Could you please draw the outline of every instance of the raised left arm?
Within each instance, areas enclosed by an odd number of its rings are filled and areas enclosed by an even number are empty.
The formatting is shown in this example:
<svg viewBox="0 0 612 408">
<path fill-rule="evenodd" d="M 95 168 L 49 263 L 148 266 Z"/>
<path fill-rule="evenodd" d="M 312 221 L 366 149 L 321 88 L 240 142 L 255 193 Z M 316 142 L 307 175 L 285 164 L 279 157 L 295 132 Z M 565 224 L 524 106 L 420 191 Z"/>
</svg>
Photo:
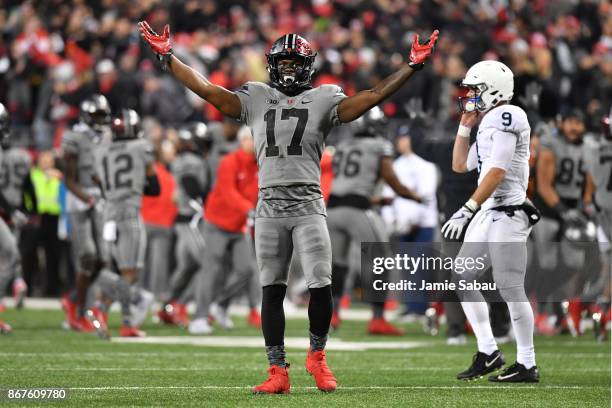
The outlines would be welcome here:
<svg viewBox="0 0 612 408">
<path fill-rule="evenodd" d="M 403 65 L 400 69 L 383 80 L 371 89 L 358 92 L 357 94 L 342 100 L 338 107 L 338 115 L 340 122 L 345 123 L 353 121 L 397 91 L 412 75 L 415 71 L 420 69 L 432 53 L 439 34 L 439 30 L 434 30 L 427 43 L 423 44 L 419 43 L 418 35 L 415 34 L 413 41 L 408 64 Z"/>
</svg>

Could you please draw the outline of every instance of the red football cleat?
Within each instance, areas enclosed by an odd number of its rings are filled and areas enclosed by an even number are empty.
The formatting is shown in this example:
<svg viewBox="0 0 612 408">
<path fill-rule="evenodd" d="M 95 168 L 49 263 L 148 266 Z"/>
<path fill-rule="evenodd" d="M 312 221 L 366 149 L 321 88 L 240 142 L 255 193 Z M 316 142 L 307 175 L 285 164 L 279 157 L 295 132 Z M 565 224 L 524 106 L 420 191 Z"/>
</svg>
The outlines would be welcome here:
<svg viewBox="0 0 612 408">
<path fill-rule="evenodd" d="M 290 391 L 290 384 L 288 374 L 289 363 L 285 368 L 274 365 L 267 370 L 269 374 L 268 378 L 261 384 L 252 388 L 252 392 L 258 394 L 288 394 Z"/>
<path fill-rule="evenodd" d="M 23 308 L 24 300 L 26 296 L 28 287 L 26 283 L 23 278 L 19 277 L 14 280 L 12 288 L 13 294 L 14 304 L 17 309 Z"/>
<path fill-rule="evenodd" d="M 123 326 L 120 329 L 120 336 L 123 337 L 146 337 L 146 332 L 139 330 L 137 327 Z"/>
<path fill-rule="evenodd" d="M 573 337 L 579 336 L 582 334 L 581 329 L 581 323 L 582 317 L 583 305 L 580 299 L 574 298 L 568 302 L 567 313 L 567 321 L 570 332 Z"/>
<path fill-rule="evenodd" d="M 0 334 L 8 334 L 12 332 L 12 327 L 8 324 L 1 320 L 0 321 Z"/>
<path fill-rule="evenodd" d="M 88 319 L 95 329 L 99 337 L 105 340 L 109 339 L 110 335 L 107 324 L 108 318 L 107 314 L 103 312 L 98 308 L 95 307 L 87 311 L 87 317 Z"/>
<path fill-rule="evenodd" d="M 337 330 L 339 327 L 341 323 L 341 320 L 338 312 L 336 311 L 335 310 L 332 314 L 330 325 L 333 330 Z"/>
<path fill-rule="evenodd" d="M 387 321 L 383 318 L 375 318 L 369 321 L 368 328 L 368 333 L 374 335 L 385 335 L 400 336 L 404 334 L 404 331 L 396 327 Z"/>
<path fill-rule="evenodd" d="M 327 364 L 324 350 L 312 352 L 309 349 L 305 365 L 308 372 L 314 377 L 317 388 L 324 392 L 332 392 L 336 390 L 337 386 L 337 381 Z"/>
<path fill-rule="evenodd" d="M 92 323 L 87 317 L 88 316 L 83 316 L 79 318 L 78 322 L 78 326 L 77 330 L 83 332 L 92 332 L 97 331 L 95 327 Z"/>
<path fill-rule="evenodd" d="M 396 299 L 389 299 L 384 302 L 384 310 L 396 310 L 399 306 L 399 301 Z"/>
<path fill-rule="evenodd" d="M 343 295 L 340 300 L 340 308 L 343 309 L 347 309 L 350 307 L 351 303 L 351 296 L 347 294 L 348 295 Z"/>
<path fill-rule="evenodd" d="M 261 328 L 261 317 L 259 313 L 256 309 L 251 309 L 251 310 L 247 318 L 247 323 L 251 326 L 257 328 Z"/>
<path fill-rule="evenodd" d="M 190 320 L 186 305 L 176 302 L 173 305 L 175 311 L 173 316 L 174 322 L 177 326 L 188 328 Z"/>
<path fill-rule="evenodd" d="M 65 320 L 68 325 L 70 329 L 80 331 L 80 327 L 79 320 L 77 316 L 77 304 L 71 301 L 68 294 L 65 294 L 61 300 L 61 304 L 65 314 Z"/>
</svg>

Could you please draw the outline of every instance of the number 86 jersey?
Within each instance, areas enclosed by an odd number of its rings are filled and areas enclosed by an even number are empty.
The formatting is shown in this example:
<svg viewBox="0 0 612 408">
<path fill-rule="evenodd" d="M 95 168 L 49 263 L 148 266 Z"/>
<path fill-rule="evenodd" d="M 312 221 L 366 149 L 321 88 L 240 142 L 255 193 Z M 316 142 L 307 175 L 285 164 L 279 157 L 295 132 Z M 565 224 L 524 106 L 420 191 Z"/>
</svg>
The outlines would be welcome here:
<svg viewBox="0 0 612 408">
<path fill-rule="evenodd" d="M 337 85 L 325 85 L 304 91 L 296 96 L 289 96 L 263 83 L 255 82 L 248 82 L 237 93 L 242 105 L 240 121 L 250 127 L 254 137 L 259 171 L 259 189 L 277 186 L 306 185 L 320 185 L 320 160 L 325 144 L 325 140 L 332 127 L 340 125 L 337 109 L 340 102 L 346 96 Z"/>
<path fill-rule="evenodd" d="M 479 173 L 479 185 L 492 167 L 505 169 L 506 173 L 504 178 L 489 199 L 482 205 L 483 209 L 501 206 L 522 204 L 526 197 L 529 174 L 530 136 L 531 131 L 526 114 L 519 106 L 505 104 L 494 108 L 485 114 L 479 126 L 476 141 L 470 148 L 470 152 L 468 156 L 468 169 L 477 169 Z"/>
<path fill-rule="evenodd" d="M 106 204 L 105 208 L 106 216 L 114 217 L 122 209 L 128 209 L 132 212 L 139 211 L 146 180 L 146 170 L 148 165 L 154 161 L 153 149 L 149 142 L 143 139 L 132 139 L 102 143 L 96 151 L 96 164 L 97 174 L 100 180 Z"/>
</svg>

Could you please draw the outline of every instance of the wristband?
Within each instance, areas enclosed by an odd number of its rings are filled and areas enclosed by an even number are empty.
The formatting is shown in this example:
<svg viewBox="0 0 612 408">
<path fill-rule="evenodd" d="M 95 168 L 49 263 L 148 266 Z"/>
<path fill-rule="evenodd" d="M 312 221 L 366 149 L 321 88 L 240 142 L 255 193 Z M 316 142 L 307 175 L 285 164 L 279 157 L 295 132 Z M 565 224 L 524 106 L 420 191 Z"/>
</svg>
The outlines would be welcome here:
<svg viewBox="0 0 612 408">
<path fill-rule="evenodd" d="M 465 138 L 469 138 L 471 133 L 471 129 L 472 128 L 461 125 L 460 124 L 457 132 L 457 136 L 463 137 Z"/>
<path fill-rule="evenodd" d="M 466 207 L 466 208 L 474 213 L 478 210 L 479 206 L 477 202 L 471 198 L 463 205 Z"/>
</svg>

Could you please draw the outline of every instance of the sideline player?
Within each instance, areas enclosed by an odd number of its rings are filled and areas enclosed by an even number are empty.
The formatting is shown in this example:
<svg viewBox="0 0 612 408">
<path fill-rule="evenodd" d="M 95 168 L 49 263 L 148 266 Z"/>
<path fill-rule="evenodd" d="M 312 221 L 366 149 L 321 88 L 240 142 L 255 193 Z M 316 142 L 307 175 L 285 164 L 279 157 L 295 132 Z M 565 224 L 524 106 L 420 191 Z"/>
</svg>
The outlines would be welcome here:
<svg viewBox="0 0 612 408">
<path fill-rule="evenodd" d="M 334 314 L 331 327 L 338 328 L 340 321 L 339 315 L 340 297 L 342 296 L 348 268 L 348 255 L 351 242 L 359 244 L 363 242 L 388 242 L 389 238 L 386 232 L 384 223 L 380 215 L 371 209 L 373 196 L 379 180 L 383 180 L 401 197 L 419 201 L 419 197 L 401 183 L 394 172 L 392 159 L 394 152 L 392 144 L 382 137 L 385 119 L 383 111 L 376 106 L 352 123 L 354 137 L 343 138 L 337 145 L 333 156 L 334 176 L 330 198 L 327 206 L 328 212 L 327 224 L 329 229 L 332 249 L 332 290 L 334 297 Z M 368 325 L 368 334 L 400 335 L 404 332 L 384 319 L 384 301 L 372 302 L 373 317 Z M 364 282 L 364 288 L 371 286 Z"/>
<path fill-rule="evenodd" d="M 420 44 L 415 34 L 408 63 L 373 88 L 347 97 L 338 86 L 328 85 L 312 88 L 311 83 L 316 53 L 308 42 L 298 34 L 287 34 L 275 41 L 267 56 L 271 85 L 257 82 L 248 82 L 236 93 L 213 84 L 200 74 L 173 56 L 168 24 L 161 35 L 156 34 L 145 21 L 138 25 L 143 38 L 155 52 L 165 68 L 187 87 L 213 105 L 226 116 L 236 118 L 250 127 L 254 137 L 259 168 L 259 201 L 256 209 L 255 232 L 256 255 L 263 289 L 262 310 L 262 325 L 270 368 L 268 380 L 252 390 L 257 393 L 288 393 L 290 389 L 284 345 L 285 322 L 283 304 L 287 286 L 287 274 L 293 249 L 298 253 L 309 288 L 310 349 L 307 356 L 306 370 L 314 376 L 317 387 L 327 393 L 336 389 L 336 381 L 327 364 L 324 351 L 332 313 L 331 274 L 331 246 L 325 220 L 325 209 L 320 187 L 320 161 L 327 135 L 332 127 L 353 121 L 397 91 L 430 56 L 438 36 L 438 31 L 434 31 L 427 44 Z"/>
<path fill-rule="evenodd" d="M 517 361 L 500 374 L 489 378 L 492 382 L 539 382 L 539 373 L 536 365 L 533 341 L 534 315 L 524 290 L 527 256 L 526 242 L 533 224 L 539 220 L 539 213 L 526 198 L 529 170 L 530 128 L 525 111 L 509 103 L 513 96 L 514 85 L 513 72 L 499 61 L 482 61 L 470 67 L 461 85 L 468 90 L 467 97 L 458 99 L 463 113 L 453 149 L 452 169 L 461 173 L 477 169 L 479 173 L 478 187 L 471 197 L 442 227 L 443 237 L 458 239 L 467 225 L 464 242 L 457 257 L 481 257 L 488 254 L 493 271 L 493 278 L 503 299 L 507 302 L 517 343 Z M 479 290 L 466 290 L 459 293 L 463 309 L 476 335 L 478 350 L 470 367 L 457 375 L 457 379 L 472 379 L 481 377 L 502 367 L 506 361 L 498 348 L 490 326 L 488 306 Z M 472 127 L 478 125 L 477 141 L 470 147 L 469 142 Z M 478 278 L 476 271 L 469 271 L 462 275 L 462 279 Z"/>
<path fill-rule="evenodd" d="M 123 109 L 120 115 L 112 120 L 113 142 L 102 143 L 96 151 L 95 164 L 97 171 L 97 181 L 101 186 L 105 198 L 103 238 L 108 247 L 110 262 L 120 271 L 120 277 L 115 282 L 116 293 L 121 306 L 122 325 L 120 331 L 121 337 L 141 337 L 145 335 L 133 321 L 137 320 L 131 314 L 130 303 L 135 301 L 134 297 L 139 291 L 132 287 L 137 281 L 139 269 L 143 268 L 146 243 L 146 234 L 140 214 L 142 194 L 154 196 L 159 195 L 160 188 L 153 164 L 154 160 L 153 147 L 145 140 L 141 139 L 140 121 L 137 113 L 130 109 Z M 94 326 L 98 329 L 103 322 L 93 319 Z"/>
<path fill-rule="evenodd" d="M 196 308 L 194 319 L 189 326 L 189 332 L 193 334 L 211 334 L 212 328 L 208 322 L 209 312 L 221 327 L 230 329 L 234 326 L 228 314 L 228 308 L 232 297 L 247 287 L 254 274 L 253 250 L 247 224 L 257 202 L 258 191 L 257 168 L 253 138 L 249 129 L 245 126 L 238 132 L 240 147 L 222 158 L 217 169 L 217 179 L 213 188 L 207 198 L 204 214 L 205 223 L 203 228 L 206 245 L 202 266 L 198 272 L 195 292 Z M 251 311 L 257 306 L 255 296 L 250 294 L 249 298 Z M 216 307 L 211 307 L 212 300 L 216 300 Z M 223 275 L 224 269 L 228 276 Z"/>
</svg>

